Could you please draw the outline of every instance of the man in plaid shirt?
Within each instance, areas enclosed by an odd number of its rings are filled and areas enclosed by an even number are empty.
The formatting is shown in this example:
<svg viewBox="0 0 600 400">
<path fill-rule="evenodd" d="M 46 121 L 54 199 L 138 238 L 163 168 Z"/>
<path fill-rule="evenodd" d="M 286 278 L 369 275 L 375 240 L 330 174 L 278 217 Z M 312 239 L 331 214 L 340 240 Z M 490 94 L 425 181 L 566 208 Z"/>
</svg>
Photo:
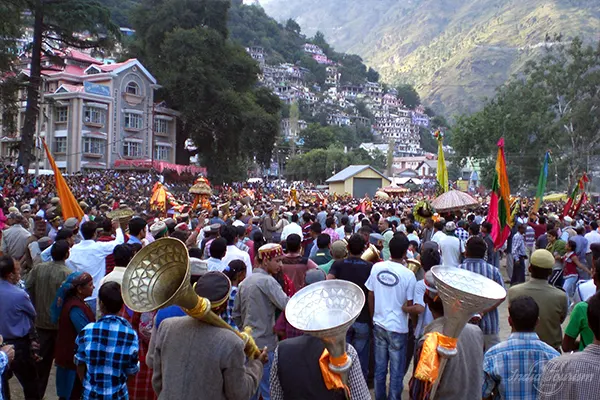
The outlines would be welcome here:
<svg viewBox="0 0 600 400">
<path fill-rule="evenodd" d="M 77 350 L 75 356 L 78 374 L 83 384 L 84 390 L 83 399 L 128 399 L 127 378 L 139 372 L 138 349 L 138 337 L 127 320 L 117 315 L 123 306 L 123 302 L 120 285 L 116 282 L 107 282 L 99 290 L 100 309 L 103 315 L 97 322 L 88 324 L 79 334 L 77 338 Z"/>
<path fill-rule="evenodd" d="M 488 350 L 484 356 L 484 380 L 482 394 L 483 399 L 504 399 L 535 400 L 539 398 L 540 382 L 543 370 L 548 362 L 560 355 L 557 350 L 540 340 L 535 331 L 535 327 L 539 319 L 539 308 L 534 299 L 528 296 L 522 296 L 513 300 L 509 307 L 509 322 L 512 328 L 512 332 L 507 341 L 501 343 Z"/>
</svg>

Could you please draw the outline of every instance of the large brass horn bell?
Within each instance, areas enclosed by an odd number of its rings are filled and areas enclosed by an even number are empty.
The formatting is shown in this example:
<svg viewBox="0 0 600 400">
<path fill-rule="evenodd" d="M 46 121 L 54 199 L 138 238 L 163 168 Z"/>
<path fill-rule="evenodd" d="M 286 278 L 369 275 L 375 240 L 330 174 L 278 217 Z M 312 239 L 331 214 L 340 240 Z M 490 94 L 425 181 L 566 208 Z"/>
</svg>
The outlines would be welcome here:
<svg viewBox="0 0 600 400">
<path fill-rule="evenodd" d="M 162 238 L 145 247 L 135 255 L 128 265 L 124 274 L 121 289 L 124 302 L 131 310 L 142 313 L 149 312 L 172 305 L 177 305 L 183 308 L 186 313 L 209 324 L 234 331 L 246 344 L 246 354 L 253 359 L 260 355 L 260 351 L 248 332 L 237 332 L 211 310 L 210 300 L 197 295 L 190 282 L 191 272 L 188 251 L 184 243 L 178 239 L 170 238 Z"/>
<path fill-rule="evenodd" d="M 175 304 L 187 309 L 193 309 L 198 304 L 198 297 L 190 283 L 190 272 L 188 251 L 184 243 L 176 239 L 170 238 L 164 238 L 156 241 L 147 246 L 137 253 L 128 265 L 123 277 L 122 292 L 124 302 L 130 309 L 136 312 L 148 312 Z"/>
</svg>

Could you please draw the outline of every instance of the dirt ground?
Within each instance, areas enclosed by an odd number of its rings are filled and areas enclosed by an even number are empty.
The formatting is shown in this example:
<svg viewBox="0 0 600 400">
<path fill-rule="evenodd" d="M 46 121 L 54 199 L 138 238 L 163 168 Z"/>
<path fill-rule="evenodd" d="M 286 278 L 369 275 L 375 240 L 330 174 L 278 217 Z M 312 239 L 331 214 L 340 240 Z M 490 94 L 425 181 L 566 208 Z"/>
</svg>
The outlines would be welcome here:
<svg viewBox="0 0 600 400">
<path fill-rule="evenodd" d="M 510 327 L 508 324 L 508 316 L 507 303 L 505 300 L 499 307 L 500 327 L 501 325 L 500 336 L 500 340 L 506 340 L 510 333 Z M 57 400 L 55 381 L 55 370 L 54 368 L 50 377 L 48 386 L 44 400 Z M 23 393 L 20 385 L 14 377 L 10 382 L 11 394 L 11 400 L 24 400 Z M 403 398 L 408 399 L 408 391 L 407 393 L 408 382 L 410 378 L 410 374 L 407 374 L 405 379 L 404 386 L 405 390 L 404 391 Z M 506 270 L 502 265 L 501 270 L 506 280 Z M 411 363 L 409 371 L 412 371 L 413 368 Z M 374 398 L 373 392 L 372 397 Z"/>
</svg>

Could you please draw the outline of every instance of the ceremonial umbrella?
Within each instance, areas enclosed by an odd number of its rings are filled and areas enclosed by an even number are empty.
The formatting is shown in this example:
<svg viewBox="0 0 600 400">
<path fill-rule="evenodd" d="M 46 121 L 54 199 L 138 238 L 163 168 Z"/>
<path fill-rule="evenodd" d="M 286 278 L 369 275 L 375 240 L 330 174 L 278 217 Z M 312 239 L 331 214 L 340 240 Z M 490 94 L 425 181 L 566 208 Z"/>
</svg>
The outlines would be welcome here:
<svg viewBox="0 0 600 400">
<path fill-rule="evenodd" d="M 478 201 L 468 194 L 464 192 L 456 190 L 451 190 L 443 194 L 438 197 L 431 202 L 432 207 L 438 212 L 443 212 L 454 211 L 473 207 L 479 205 Z"/>
<path fill-rule="evenodd" d="M 380 190 L 388 194 L 392 194 L 393 195 L 406 193 L 410 191 L 409 189 L 391 185 L 383 188 Z"/>
<path fill-rule="evenodd" d="M 382 200 L 390 200 L 390 196 L 386 193 L 383 191 L 380 190 L 375 193 L 375 198 Z"/>
</svg>

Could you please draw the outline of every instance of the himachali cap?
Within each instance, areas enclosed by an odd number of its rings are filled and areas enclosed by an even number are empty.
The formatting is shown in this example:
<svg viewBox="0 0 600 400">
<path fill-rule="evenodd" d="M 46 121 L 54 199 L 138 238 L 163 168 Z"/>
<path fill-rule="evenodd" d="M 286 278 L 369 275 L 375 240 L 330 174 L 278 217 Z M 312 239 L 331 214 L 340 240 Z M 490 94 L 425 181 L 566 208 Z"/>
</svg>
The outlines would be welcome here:
<svg viewBox="0 0 600 400">
<path fill-rule="evenodd" d="M 345 241 L 339 240 L 331 244 L 331 249 L 330 251 L 333 258 L 338 259 L 345 258 L 347 254 L 347 245 Z"/>
<path fill-rule="evenodd" d="M 73 230 L 74 229 L 77 227 L 78 222 L 77 218 L 73 217 L 70 217 L 64 222 L 63 227 L 69 229 Z"/>
<path fill-rule="evenodd" d="M 456 224 L 452 221 L 446 223 L 445 228 L 446 231 L 452 231 L 456 230 Z"/>
<path fill-rule="evenodd" d="M 9 215 L 11 213 L 20 214 L 20 212 L 18 208 L 14 207 L 9 207 L 8 210 Z"/>
<path fill-rule="evenodd" d="M 530 263 L 533 266 L 544 269 L 552 269 L 554 265 L 555 261 L 554 257 L 550 251 L 543 249 L 538 249 L 533 252 L 531 256 Z"/>
<path fill-rule="evenodd" d="M 51 202 L 51 204 L 55 205 L 59 203 L 60 201 L 61 200 L 57 197 L 53 197 L 50 202 Z"/>
<path fill-rule="evenodd" d="M 432 272 L 433 271 L 427 271 L 425 275 L 424 282 L 427 290 L 427 294 L 430 298 L 435 300 L 435 297 L 437 297 L 438 290 L 436 285 L 434 276 Z"/>
<path fill-rule="evenodd" d="M 27 212 L 31 212 L 31 208 L 30 205 L 26 204 L 25 204 L 21 206 L 21 212 L 23 213 Z"/>
<path fill-rule="evenodd" d="M 215 309 L 226 303 L 229 298 L 229 295 L 231 287 L 231 283 L 228 277 L 221 272 L 215 271 L 210 271 L 201 276 L 194 285 L 194 290 L 198 296 L 208 299 L 211 303 L 211 308 Z"/>
<path fill-rule="evenodd" d="M 190 230 L 189 229 L 187 224 L 183 222 L 176 225 L 175 230 L 186 231 Z"/>
<path fill-rule="evenodd" d="M 156 222 L 150 226 L 150 232 L 153 237 L 155 237 L 164 232 L 168 229 L 166 224 L 162 221 L 158 221 Z"/>
<path fill-rule="evenodd" d="M 259 248 L 258 255 L 258 259 L 262 261 L 262 260 L 267 259 L 272 259 L 283 255 L 283 249 L 281 245 L 274 243 L 266 244 Z"/>
</svg>

